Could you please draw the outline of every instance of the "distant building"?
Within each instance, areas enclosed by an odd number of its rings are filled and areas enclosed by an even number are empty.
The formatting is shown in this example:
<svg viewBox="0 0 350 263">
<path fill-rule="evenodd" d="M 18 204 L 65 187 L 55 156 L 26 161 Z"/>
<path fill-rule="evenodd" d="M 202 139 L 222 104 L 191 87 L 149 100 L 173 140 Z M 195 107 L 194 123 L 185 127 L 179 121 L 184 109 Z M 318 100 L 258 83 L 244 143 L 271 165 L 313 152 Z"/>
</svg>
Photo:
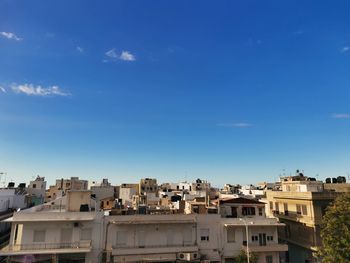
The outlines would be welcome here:
<svg viewBox="0 0 350 263">
<path fill-rule="evenodd" d="M 27 194 L 31 196 L 32 202 L 35 206 L 36 205 L 44 203 L 44 201 L 46 193 L 46 184 L 45 177 L 41 177 L 38 175 L 35 180 L 31 181 L 26 189 Z"/>
</svg>

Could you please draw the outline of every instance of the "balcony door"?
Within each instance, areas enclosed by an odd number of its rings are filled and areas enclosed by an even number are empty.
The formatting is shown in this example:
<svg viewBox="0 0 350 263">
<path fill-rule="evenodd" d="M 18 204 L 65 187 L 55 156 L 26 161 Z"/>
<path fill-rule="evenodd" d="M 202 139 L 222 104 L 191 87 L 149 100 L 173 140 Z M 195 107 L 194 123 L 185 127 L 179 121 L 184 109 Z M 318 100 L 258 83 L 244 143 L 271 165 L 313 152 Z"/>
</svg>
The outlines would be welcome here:
<svg viewBox="0 0 350 263">
<path fill-rule="evenodd" d="M 266 246 L 266 234 L 264 233 L 259 233 L 259 245 L 262 246 Z"/>
<path fill-rule="evenodd" d="M 231 215 L 233 218 L 237 218 L 237 207 L 231 207 Z"/>
<path fill-rule="evenodd" d="M 67 245 L 72 242 L 72 228 L 65 228 L 61 229 L 61 239 L 60 237 L 61 243 L 67 244 Z"/>
</svg>

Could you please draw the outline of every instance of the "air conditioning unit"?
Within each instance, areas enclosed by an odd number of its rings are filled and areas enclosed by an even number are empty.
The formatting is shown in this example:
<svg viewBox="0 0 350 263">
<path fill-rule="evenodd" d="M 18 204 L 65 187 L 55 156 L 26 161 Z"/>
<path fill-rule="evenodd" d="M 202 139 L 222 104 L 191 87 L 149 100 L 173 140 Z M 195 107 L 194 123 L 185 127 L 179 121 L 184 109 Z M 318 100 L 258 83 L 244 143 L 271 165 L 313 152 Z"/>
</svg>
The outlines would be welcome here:
<svg viewBox="0 0 350 263">
<path fill-rule="evenodd" d="M 177 255 L 177 259 L 183 261 L 190 261 L 197 260 L 201 257 L 200 256 L 198 252 L 194 252 L 190 253 L 186 252 L 187 253 L 178 253 Z"/>
</svg>

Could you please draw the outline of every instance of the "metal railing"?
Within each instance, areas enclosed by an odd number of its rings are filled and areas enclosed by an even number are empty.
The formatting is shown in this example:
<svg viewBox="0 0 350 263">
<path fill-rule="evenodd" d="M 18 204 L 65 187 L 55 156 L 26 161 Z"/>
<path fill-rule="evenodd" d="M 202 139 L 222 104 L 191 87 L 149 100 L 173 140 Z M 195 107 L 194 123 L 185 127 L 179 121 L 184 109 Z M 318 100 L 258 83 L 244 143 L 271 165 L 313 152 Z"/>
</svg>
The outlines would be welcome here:
<svg viewBox="0 0 350 263">
<path fill-rule="evenodd" d="M 9 251 L 33 250 L 40 250 L 61 249 L 72 249 L 87 248 L 91 248 L 91 242 L 90 240 L 88 241 L 73 242 L 65 243 L 40 243 L 22 244 L 10 245 L 6 247 Z"/>
<path fill-rule="evenodd" d="M 189 247 L 198 245 L 195 243 L 184 243 L 182 244 L 176 244 L 168 245 L 164 244 L 154 245 L 135 246 L 123 245 L 117 245 L 113 246 L 113 249 L 119 248 L 128 249 L 147 248 L 166 248 L 183 247 Z"/>
</svg>

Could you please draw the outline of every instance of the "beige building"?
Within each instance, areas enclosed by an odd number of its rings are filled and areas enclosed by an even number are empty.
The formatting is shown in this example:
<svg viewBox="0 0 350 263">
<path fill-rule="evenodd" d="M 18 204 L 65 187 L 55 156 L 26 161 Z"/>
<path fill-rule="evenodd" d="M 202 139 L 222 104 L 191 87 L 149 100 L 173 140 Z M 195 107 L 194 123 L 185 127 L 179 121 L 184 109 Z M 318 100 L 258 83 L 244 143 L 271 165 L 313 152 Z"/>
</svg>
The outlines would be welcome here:
<svg viewBox="0 0 350 263">
<path fill-rule="evenodd" d="M 281 191 L 274 191 L 270 190 L 266 192 L 267 207 L 266 212 L 269 217 L 274 217 L 278 218 L 280 222 L 286 225 L 285 229 L 280 229 L 279 237 L 288 242 L 289 246 L 290 262 L 295 263 L 302 263 L 317 262 L 312 253 L 317 252 L 317 247 L 322 246 L 320 235 L 320 226 L 326 207 L 341 193 L 327 190 L 326 191 L 323 183 L 319 181 L 311 181 L 302 176 L 294 177 L 282 178 L 281 187 Z"/>
</svg>

